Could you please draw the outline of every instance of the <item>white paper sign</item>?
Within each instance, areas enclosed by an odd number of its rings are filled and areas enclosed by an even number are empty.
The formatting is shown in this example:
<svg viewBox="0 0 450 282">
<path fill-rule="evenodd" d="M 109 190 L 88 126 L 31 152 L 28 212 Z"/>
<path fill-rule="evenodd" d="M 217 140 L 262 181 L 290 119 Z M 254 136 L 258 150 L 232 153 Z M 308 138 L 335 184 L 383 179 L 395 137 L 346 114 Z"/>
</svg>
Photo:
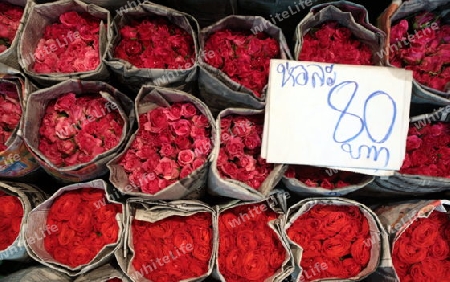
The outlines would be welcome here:
<svg viewBox="0 0 450 282">
<path fill-rule="evenodd" d="M 338 168 L 348 170 L 356 170 L 374 175 L 387 175 L 401 167 L 405 154 L 406 139 L 409 126 L 409 110 L 412 86 L 412 71 L 402 69 L 373 66 L 356 66 L 322 63 L 279 60 L 271 60 L 270 77 L 266 105 L 266 117 L 263 136 L 262 155 L 269 163 L 299 164 Z"/>
</svg>

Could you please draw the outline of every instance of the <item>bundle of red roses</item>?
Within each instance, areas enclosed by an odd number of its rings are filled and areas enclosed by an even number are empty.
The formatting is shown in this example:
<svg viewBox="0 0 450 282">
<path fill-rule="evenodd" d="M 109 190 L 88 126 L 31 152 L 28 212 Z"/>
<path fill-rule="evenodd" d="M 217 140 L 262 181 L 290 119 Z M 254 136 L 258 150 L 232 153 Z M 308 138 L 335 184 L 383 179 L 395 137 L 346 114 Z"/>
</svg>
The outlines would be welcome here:
<svg viewBox="0 0 450 282">
<path fill-rule="evenodd" d="M 225 29 L 214 32 L 206 40 L 204 48 L 205 53 L 214 52 L 215 56 L 204 56 L 205 62 L 213 67 L 222 71 L 232 80 L 240 84 L 253 92 L 254 96 L 261 97 L 264 89 L 268 82 L 270 63 L 270 59 L 280 58 L 280 51 L 279 42 L 265 33 L 261 32 L 254 34 L 246 30 L 236 30 Z"/>
<path fill-rule="evenodd" d="M 439 16 L 429 12 L 422 12 L 408 19 L 401 20 L 392 26 L 390 38 L 389 59 L 390 63 L 395 66 L 401 68 L 405 68 L 413 71 L 413 75 L 415 80 L 424 85 L 436 90 L 445 92 L 450 89 L 448 83 L 450 79 L 450 44 L 450 24 L 441 23 Z"/>
<path fill-rule="evenodd" d="M 81 188 L 74 190 L 65 192 L 56 198 L 51 205 L 47 215 L 46 224 L 51 227 L 50 231 L 56 228 L 57 232 L 48 232 L 44 239 L 45 250 L 51 255 L 56 262 L 67 266 L 71 268 L 77 268 L 91 262 L 105 246 L 118 243 L 119 237 L 119 233 L 120 229 L 117 217 L 118 214 L 122 213 L 122 206 L 118 204 L 112 204 L 106 201 L 105 191 L 97 188 Z"/>
<path fill-rule="evenodd" d="M 100 62 L 99 38 L 100 24 L 100 20 L 86 12 L 81 13 L 73 11 L 63 13 L 59 17 L 59 21 L 46 26 L 44 31 L 43 38 L 40 39 L 34 53 L 34 63 L 31 68 L 37 73 L 72 73 L 93 71 L 99 66 Z"/>
<path fill-rule="evenodd" d="M 170 216 L 153 223 L 134 219 L 131 224 L 132 240 L 132 245 L 134 249 L 134 256 L 131 261 L 134 271 L 129 276 L 134 278 L 135 281 L 142 276 L 151 281 L 181 281 L 187 279 L 200 277 L 206 275 L 209 271 L 213 248 L 212 214 L 208 212 L 199 212 L 188 216 Z"/>
<path fill-rule="evenodd" d="M 116 105 L 108 101 L 99 95 L 77 95 L 73 93 L 67 93 L 53 100 L 48 104 L 39 129 L 39 149 L 43 155 L 49 159 L 55 166 L 62 167 L 71 166 L 82 163 L 86 163 L 92 160 L 97 156 L 114 148 L 117 146 L 121 138 L 124 125 L 124 120 L 120 115 Z"/>
<path fill-rule="evenodd" d="M 300 165 L 291 165 L 285 173 L 285 177 L 290 178 L 294 178 L 302 182 L 307 186 L 312 188 L 316 188 L 320 187 L 328 190 L 332 190 L 346 187 L 355 184 L 361 183 L 366 176 L 361 174 L 356 173 L 347 171 L 341 171 L 328 168 L 316 167 L 312 166 Z"/>
<path fill-rule="evenodd" d="M 122 282 L 123 280 L 119 278 L 113 278 L 106 281 L 107 282 Z"/>
<path fill-rule="evenodd" d="M 0 2 L 0 53 L 2 53 L 10 47 L 15 37 L 20 24 L 20 21 L 22 17 L 24 12 L 24 8 L 19 6 L 4 2 Z"/>
<path fill-rule="evenodd" d="M 450 178 L 450 124 L 439 122 L 434 124 L 425 124 L 423 127 L 411 125 L 408 133 L 405 158 L 402 166 L 399 173 L 415 175 L 424 175 L 438 177 Z"/>
<path fill-rule="evenodd" d="M 22 110 L 20 102 L 15 84 L 4 81 L 0 81 L 0 152 L 6 150 L 7 146 L 5 144 L 11 136 L 13 132 L 18 125 L 22 114 Z"/>
<path fill-rule="evenodd" d="M 172 184 L 187 177 L 205 164 L 212 149 L 211 132 L 211 125 L 207 117 L 191 102 L 174 103 L 168 107 L 159 106 L 139 116 L 139 130 L 129 148 L 119 161 L 119 165 L 123 167 L 128 176 L 129 182 L 143 192 L 149 194 L 155 194 Z"/>
<path fill-rule="evenodd" d="M 301 52 L 298 57 L 298 60 L 305 61 L 311 61 L 342 64 L 359 65 L 373 65 L 372 54 L 370 47 L 354 36 L 349 28 L 340 25 L 334 21 L 327 22 L 316 28 L 312 29 L 305 35 L 303 37 Z M 317 52 L 317 50 L 321 50 L 321 52 Z"/>
<path fill-rule="evenodd" d="M 259 189 L 270 173 L 274 169 L 274 165 L 266 163 L 261 157 L 261 144 L 264 121 L 264 114 L 259 115 L 231 115 L 221 118 L 220 123 L 220 128 L 221 132 L 220 139 L 220 149 L 217 161 L 217 169 L 223 179 L 234 179 L 244 183 L 255 189 Z"/>
<path fill-rule="evenodd" d="M 392 257 L 395 270 L 397 275 L 401 282 L 432 281 L 449 281 L 450 273 L 450 218 L 448 213 L 434 211 L 426 218 L 419 218 L 412 223 L 398 238 L 394 243 Z"/>
<path fill-rule="evenodd" d="M 278 214 L 271 210 L 267 204 L 262 202 L 257 204 L 246 204 L 230 208 L 220 213 L 219 218 L 219 248 L 217 260 L 218 269 L 221 275 L 229 282 L 240 281 L 267 281 L 282 269 L 282 265 L 289 257 L 288 252 L 284 246 L 280 237 L 269 225 L 270 222 L 278 218 Z"/>
<path fill-rule="evenodd" d="M 0 192 L 0 230 L 2 233 L 0 240 L 0 251 L 7 249 L 8 247 L 12 245 L 19 235 L 20 231 L 20 228 L 24 213 L 23 205 L 22 204 L 18 197 L 9 195 L 1 191 Z"/>
<path fill-rule="evenodd" d="M 120 30 L 121 39 L 115 48 L 114 52 L 114 56 L 129 62 L 138 68 L 159 69 L 184 69 L 192 67 L 195 59 L 195 51 L 193 37 L 186 31 L 162 17 L 147 17 L 137 20 L 133 20 L 130 24 L 123 26 Z"/>
<path fill-rule="evenodd" d="M 294 220 L 288 226 L 287 232 L 288 238 L 303 249 L 300 265 L 303 270 L 299 281 L 310 281 L 325 278 L 335 278 L 346 279 L 358 276 L 367 266 L 371 257 L 372 242 L 370 232 L 368 220 L 358 206 L 346 205 L 316 204 L 298 217 L 294 216 Z"/>
</svg>

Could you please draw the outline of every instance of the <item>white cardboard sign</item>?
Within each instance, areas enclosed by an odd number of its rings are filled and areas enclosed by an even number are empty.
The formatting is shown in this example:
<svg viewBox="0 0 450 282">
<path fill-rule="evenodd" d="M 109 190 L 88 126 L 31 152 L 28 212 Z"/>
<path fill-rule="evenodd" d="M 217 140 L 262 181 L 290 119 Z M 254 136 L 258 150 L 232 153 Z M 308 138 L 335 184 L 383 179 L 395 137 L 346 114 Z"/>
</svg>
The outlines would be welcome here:
<svg viewBox="0 0 450 282">
<path fill-rule="evenodd" d="M 374 175 L 388 175 L 400 168 L 404 159 L 407 133 L 409 126 L 409 110 L 413 75 L 411 70 L 374 66 L 355 66 L 325 63 L 279 60 L 271 60 L 270 74 L 266 105 L 266 116 L 261 155 L 270 163 L 299 164 L 337 168 L 343 170 L 351 170 Z"/>
</svg>

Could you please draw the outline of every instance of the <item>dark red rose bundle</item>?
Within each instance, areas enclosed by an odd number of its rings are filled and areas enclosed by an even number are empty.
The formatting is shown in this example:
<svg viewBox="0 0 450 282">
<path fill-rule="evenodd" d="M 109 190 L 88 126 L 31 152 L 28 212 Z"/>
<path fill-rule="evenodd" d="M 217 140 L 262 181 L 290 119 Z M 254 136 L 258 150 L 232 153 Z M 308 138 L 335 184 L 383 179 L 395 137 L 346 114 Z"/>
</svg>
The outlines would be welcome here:
<svg viewBox="0 0 450 282">
<path fill-rule="evenodd" d="M 121 137 L 124 125 L 124 121 L 120 115 L 116 105 L 108 101 L 98 94 L 78 95 L 71 93 L 62 95 L 48 103 L 46 110 L 39 129 L 39 149 L 43 155 L 49 159 L 55 166 L 62 167 L 72 166 L 78 164 L 89 162 L 99 155 L 110 150 L 118 145 Z"/>
<path fill-rule="evenodd" d="M 188 32 L 162 17 L 149 17 L 135 20 L 120 29 L 121 39 L 115 48 L 114 52 L 114 56 L 129 62 L 138 68 L 161 69 L 183 69 L 192 67 L 195 59 L 195 48 L 193 38 Z"/>
<path fill-rule="evenodd" d="M 391 30 L 390 41 L 389 60 L 392 65 L 401 68 L 405 68 L 413 71 L 414 79 L 424 85 L 437 90 L 445 92 L 449 89 L 448 81 L 450 80 L 450 25 L 441 22 L 440 17 L 430 12 L 422 12 L 408 19 L 404 19 L 393 25 Z"/>
<path fill-rule="evenodd" d="M 336 205 L 316 204 L 306 212 L 302 214 L 288 227 L 287 232 L 288 238 L 297 244 L 303 249 L 300 265 L 303 270 L 299 281 L 309 281 L 327 278 L 335 278 L 346 279 L 358 276 L 361 272 L 368 264 L 371 257 L 371 252 L 372 244 L 368 220 L 358 206 L 344 205 Z"/>
<path fill-rule="evenodd" d="M 205 62 L 223 72 L 232 80 L 251 90 L 256 97 L 261 97 L 264 89 L 268 82 L 270 63 L 270 59 L 280 58 L 280 48 L 277 40 L 262 32 L 253 35 L 250 31 L 243 31 L 224 29 L 214 33 L 207 38 L 204 49 L 205 53 L 212 53 L 216 56 L 205 56 Z"/>
<path fill-rule="evenodd" d="M 261 157 L 261 149 L 262 135 L 264 123 L 264 115 L 250 115 L 246 116 L 240 115 L 231 115 L 221 118 L 220 125 L 221 134 L 220 139 L 220 149 L 217 161 L 217 168 L 222 178 L 227 179 L 234 179 L 242 182 L 255 189 L 259 189 L 261 185 L 273 169 L 275 165 L 266 163 Z"/>
<path fill-rule="evenodd" d="M 408 133 L 405 158 L 399 173 L 415 175 L 424 175 L 438 177 L 450 178 L 450 124 L 439 122 L 434 124 L 427 124 L 419 128 L 415 126 L 411 125 Z"/>
<path fill-rule="evenodd" d="M 300 165 L 290 165 L 288 169 L 285 174 L 285 177 L 290 178 L 294 178 L 300 181 L 309 187 L 314 188 L 322 188 L 330 190 L 342 188 L 347 187 L 351 185 L 360 183 L 366 176 L 361 174 L 345 171 L 340 171 L 328 168 L 316 167 L 312 166 Z"/>
<path fill-rule="evenodd" d="M 24 213 L 23 205 L 18 197 L 9 195 L 1 191 L 0 192 L 0 230 L 2 235 L 0 238 L 0 251 L 4 250 L 11 246 L 18 237 L 20 232 L 20 228 Z"/>
<path fill-rule="evenodd" d="M 107 280 L 107 282 L 122 282 L 123 280 L 119 278 L 114 278 Z"/>
<path fill-rule="evenodd" d="M 155 194 L 179 180 L 185 178 L 205 164 L 212 149 L 211 132 L 211 126 L 208 118 L 192 103 L 187 102 L 183 103 L 175 103 L 168 107 L 157 107 L 146 113 L 139 116 L 139 129 L 134 140 L 129 148 L 118 163 L 124 168 L 132 185 L 139 188 L 143 193 Z"/>
<path fill-rule="evenodd" d="M 74 268 L 90 263 L 105 246 L 117 243 L 119 239 L 119 235 L 120 227 L 116 216 L 122 212 L 122 206 L 118 204 L 112 204 L 107 202 L 104 190 L 93 188 L 83 188 L 65 192 L 54 200 L 51 206 L 47 216 L 46 224 L 58 232 L 48 232 L 44 239 L 45 250 L 59 263 Z"/>
<path fill-rule="evenodd" d="M 428 218 L 419 218 L 412 223 L 398 238 L 394 243 L 392 257 L 395 270 L 401 282 L 407 282 L 450 281 L 450 219 L 449 214 L 443 212 L 433 211 Z"/>
<path fill-rule="evenodd" d="M 333 21 L 334 22 L 327 22 L 316 28 L 311 29 L 303 38 L 301 51 L 298 57 L 298 60 L 305 61 L 310 61 L 332 63 L 356 65 L 374 65 L 372 51 L 369 46 L 362 42 L 354 36 L 349 28 L 344 27 Z M 319 52 L 316 50 L 322 50 Z"/>
<path fill-rule="evenodd" d="M 15 84 L 2 81 L 0 83 L 0 152 L 7 149 L 6 143 L 11 136 L 13 132 L 18 125 L 22 114 L 22 110 L 17 90 Z"/>
<path fill-rule="evenodd" d="M 100 28 L 100 19 L 96 18 L 85 12 L 81 13 L 71 11 L 63 13 L 59 17 L 59 21 L 46 26 L 43 36 L 39 41 L 34 54 L 35 61 L 31 69 L 37 73 L 68 73 L 85 72 L 95 70 L 100 64 L 99 34 Z"/>
<path fill-rule="evenodd" d="M 0 53 L 2 53 L 10 47 L 15 37 L 20 24 L 20 21 L 22 17 L 24 12 L 24 8 L 19 6 L 4 2 L 0 2 Z"/>
<path fill-rule="evenodd" d="M 219 216 L 219 238 L 218 265 L 219 271 L 226 281 L 232 282 L 245 281 L 266 281 L 280 271 L 284 262 L 287 258 L 288 254 L 279 236 L 269 225 L 270 222 L 278 218 L 278 214 L 271 210 L 266 203 L 252 204 L 242 205 L 225 210 Z"/>
<path fill-rule="evenodd" d="M 199 212 L 189 216 L 171 216 L 152 223 L 134 219 L 131 224 L 132 236 L 132 245 L 134 249 L 134 255 L 131 262 L 135 271 L 128 274 L 136 280 L 140 277 L 144 277 L 151 281 L 180 281 L 191 278 L 195 278 L 208 274 L 213 248 L 212 214 L 208 212 Z"/>
</svg>

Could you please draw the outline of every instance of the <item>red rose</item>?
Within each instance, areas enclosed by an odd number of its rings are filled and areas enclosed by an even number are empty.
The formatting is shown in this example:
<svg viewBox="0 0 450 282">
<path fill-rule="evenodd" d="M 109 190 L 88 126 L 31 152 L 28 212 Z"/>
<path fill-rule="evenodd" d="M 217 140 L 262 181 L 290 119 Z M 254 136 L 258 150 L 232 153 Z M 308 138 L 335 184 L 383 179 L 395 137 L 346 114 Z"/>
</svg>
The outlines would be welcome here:
<svg viewBox="0 0 450 282">
<path fill-rule="evenodd" d="M 400 260 L 404 262 L 409 264 L 413 264 L 421 261 L 426 258 L 427 254 L 427 248 L 425 247 L 418 247 L 412 243 L 410 239 L 405 239 L 403 240 L 398 240 L 394 245 L 394 253 L 397 253 Z"/>
<path fill-rule="evenodd" d="M 69 263 L 70 254 L 73 251 L 63 247 L 58 246 L 54 248 L 52 253 L 55 260 L 63 264 L 69 265 L 70 261 Z"/>
<path fill-rule="evenodd" d="M 426 247 L 427 247 L 433 244 L 439 233 L 438 230 L 437 225 L 433 224 L 432 222 L 426 221 L 421 224 L 422 225 L 418 225 L 414 228 L 415 229 L 411 228 L 412 232 L 411 237 L 411 243 L 416 246 L 421 248 Z"/>
<path fill-rule="evenodd" d="M 351 249 L 351 253 L 353 260 L 364 268 L 369 262 L 371 253 L 370 252 L 371 246 L 372 248 L 370 240 L 365 239 L 360 237 L 352 244 Z"/>
<path fill-rule="evenodd" d="M 320 278 L 335 278 L 337 277 L 346 279 L 357 276 L 368 264 L 371 256 L 372 249 L 369 229 L 363 226 L 369 222 L 362 212 L 359 207 L 348 205 L 334 205 L 316 204 L 306 212 L 300 215 L 290 226 L 287 230 L 287 234 L 289 239 L 299 245 L 303 249 L 301 265 L 305 272 L 300 278 L 303 281 L 307 281 L 316 280 Z M 328 267 L 312 276 L 308 268 L 316 267 L 311 265 L 322 261 Z M 350 232 L 349 228 L 353 228 L 355 230 Z"/>
<path fill-rule="evenodd" d="M 338 257 L 343 257 L 349 254 L 351 250 L 351 243 L 344 238 L 338 235 L 339 236 L 329 238 L 323 242 L 323 252 L 324 256 L 332 258 Z"/>
<path fill-rule="evenodd" d="M 49 232 L 44 238 L 44 244 L 46 251 L 59 263 L 74 268 L 87 264 L 94 258 L 105 245 L 113 244 L 117 244 L 119 227 L 116 217 L 117 213 L 121 212 L 121 206 L 107 202 L 104 191 L 100 189 L 90 188 L 82 188 L 65 192 L 54 200 L 47 216 L 47 226 L 56 226 L 56 232 Z M 75 205 L 76 209 L 72 211 L 69 218 L 63 217 L 51 211 L 57 210 L 69 204 L 73 203 L 75 199 L 78 203 Z M 71 255 L 67 255 L 70 251 Z"/>
<path fill-rule="evenodd" d="M 69 261 L 69 266 L 74 267 L 78 266 L 79 265 L 83 265 L 89 263 L 93 258 L 95 254 L 96 253 L 93 253 L 91 249 L 90 249 L 86 247 L 81 246 L 77 247 L 73 248 L 75 249 L 70 250 Z"/>
<path fill-rule="evenodd" d="M 69 224 L 65 223 L 58 224 L 61 228 L 57 238 L 58 238 L 58 241 L 59 245 L 64 246 L 70 245 L 68 244 L 71 243 L 75 236 L 76 235 L 76 231 L 69 226 Z"/>
<path fill-rule="evenodd" d="M 82 202 L 82 198 L 76 194 L 67 193 L 64 195 L 62 195 L 55 199 L 51 207 L 49 212 L 55 219 L 62 220 L 70 220 L 79 208 L 79 206 Z"/>
<path fill-rule="evenodd" d="M 211 213 L 201 212 L 193 215 L 184 217 L 178 216 L 171 216 L 153 223 L 143 221 L 133 220 L 131 226 L 131 231 L 134 250 L 134 255 L 131 262 L 136 271 L 142 271 L 147 264 L 146 270 L 142 273 L 145 278 L 154 281 L 159 280 L 164 274 L 167 281 L 177 281 L 199 277 L 207 273 L 212 254 L 212 236 L 208 241 L 201 244 L 196 244 L 197 236 L 196 230 L 207 229 L 211 232 L 212 217 Z M 152 266 L 149 270 L 149 261 L 160 261 L 156 268 Z M 196 229 L 191 229 L 191 222 L 197 223 Z"/>
<path fill-rule="evenodd" d="M 72 216 L 69 221 L 69 226 L 74 230 L 80 233 L 88 233 L 92 231 L 93 227 L 92 217 L 93 217 L 92 211 L 90 207 L 80 207 L 76 214 L 72 215 Z"/>
<path fill-rule="evenodd" d="M 268 208 L 266 204 L 249 204 L 239 206 L 223 211 L 219 216 L 219 239 L 218 266 L 220 273 L 224 276 L 227 281 L 256 280 L 264 280 L 274 275 L 280 268 L 285 259 L 287 254 L 277 234 L 269 227 L 268 222 L 278 217 L 275 213 Z M 252 220 L 240 220 L 244 213 Z"/>
<path fill-rule="evenodd" d="M 346 277 L 354 277 L 358 275 L 362 270 L 363 269 L 359 263 L 352 258 L 347 258 L 342 261 L 342 265 L 343 267 L 346 271 Z"/>
</svg>

